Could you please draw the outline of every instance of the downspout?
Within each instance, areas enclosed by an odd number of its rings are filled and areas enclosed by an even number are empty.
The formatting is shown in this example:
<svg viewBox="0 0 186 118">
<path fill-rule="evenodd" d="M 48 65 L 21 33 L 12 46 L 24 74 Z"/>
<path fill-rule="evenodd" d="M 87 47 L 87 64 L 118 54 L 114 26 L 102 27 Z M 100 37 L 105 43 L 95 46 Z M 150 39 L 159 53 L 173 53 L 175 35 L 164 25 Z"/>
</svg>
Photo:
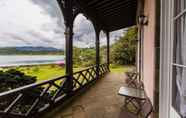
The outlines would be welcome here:
<svg viewBox="0 0 186 118">
<path fill-rule="evenodd" d="M 142 46 L 143 42 L 143 37 L 142 39 L 143 33 L 143 23 L 141 22 L 144 22 L 140 20 L 140 16 L 143 14 L 144 10 L 144 0 L 139 0 L 138 3 L 137 14 L 136 23 L 137 21 L 138 32 L 137 47 L 136 61 L 137 69 L 136 69 L 139 74 L 139 79 L 141 80 L 143 73 L 142 60 L 143 62 L 142 58 L 143 58 L 142 54 L 143 48 L 143 44 Z"/>
</svg>

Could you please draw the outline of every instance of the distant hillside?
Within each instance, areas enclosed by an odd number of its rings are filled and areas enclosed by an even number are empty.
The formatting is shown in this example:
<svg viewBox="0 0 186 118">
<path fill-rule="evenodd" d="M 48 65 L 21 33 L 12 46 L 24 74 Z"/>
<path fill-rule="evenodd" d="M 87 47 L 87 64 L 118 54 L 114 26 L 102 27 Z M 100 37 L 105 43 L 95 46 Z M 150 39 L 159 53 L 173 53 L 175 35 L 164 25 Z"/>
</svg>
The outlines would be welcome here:
<svg viewBox="0 0 186 118">
<path fill-rule="evenodd" d="M 59 51 L 61 50 L 51 47 L 16 47 L 15 46 L 16 50 L 21 51 Z"/>
<path fill-rule="evenodd" d="M 27 47 L 23 46 L 25 47 L 0 47 L 0 55 L 10 55 L 8 54 L 14 55 L 12 54 L 21 55 L 26 55 L 24 54 L 29 55 L 29 54 L 32 55 L 38 55 L 42 54 L 53 55 L 60 54 L 60 55 L 64 54 L 64 51 L 61 49 L 59 49 L 51 47 L 33 47 L 29 46 L 31 47 Z"/>
</svg>

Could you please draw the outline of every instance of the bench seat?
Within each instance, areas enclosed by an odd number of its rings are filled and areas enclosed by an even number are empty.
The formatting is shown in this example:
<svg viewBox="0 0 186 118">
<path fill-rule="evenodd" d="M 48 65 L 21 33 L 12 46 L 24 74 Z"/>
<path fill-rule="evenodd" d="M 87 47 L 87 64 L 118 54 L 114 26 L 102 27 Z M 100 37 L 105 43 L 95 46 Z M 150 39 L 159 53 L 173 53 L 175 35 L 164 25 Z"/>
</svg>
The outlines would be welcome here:
<svg viewBox="0 0 186 118">
<path fill-rule="evenodd" d="M 123 86 L 121 87 L 120 88 L 118 94 L 122 96 L 134 98 L 139 99 L 146 99 L 146 95 L 144 90 L 133 88 Z"/>
</svg>

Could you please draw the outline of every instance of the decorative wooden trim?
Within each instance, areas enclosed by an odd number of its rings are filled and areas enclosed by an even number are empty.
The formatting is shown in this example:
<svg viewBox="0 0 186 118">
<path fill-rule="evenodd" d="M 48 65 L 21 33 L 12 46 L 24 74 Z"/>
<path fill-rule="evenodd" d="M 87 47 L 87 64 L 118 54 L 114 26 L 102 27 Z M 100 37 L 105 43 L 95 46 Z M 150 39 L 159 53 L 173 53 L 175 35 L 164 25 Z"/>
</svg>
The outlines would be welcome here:
<svg viewBox="0 0 186 118">
<path fill-rule="evenodd" d="M 72 94 L 69 95 L 66 91 L 66 83 L 68 79 L 68 76 L 64 76 L 57 78 L 45 81 L 40 83 L 28 85 L 23 87 L 8 91 L 9 92 L 0 93 L 0 117 L 3 118 L 24 118 L 28 117 L 29 118 L 42 113 L 46 111 L 55 105 L 58 105 L 58 102 L 64 103 L 65 102 L 75 95 L 79 90 L 81 90 L 97 79 L 96 74 L 96 66 L 93 66 L 86 69 L 73 73 L 73 83 Z M 99 78 L 103 77 L 108 71 L 109 73 L 109 67 L 108 69 L 107 64 L 101 64 L 103 65 L 99 65 L 99 71 Z"/>
</svg>

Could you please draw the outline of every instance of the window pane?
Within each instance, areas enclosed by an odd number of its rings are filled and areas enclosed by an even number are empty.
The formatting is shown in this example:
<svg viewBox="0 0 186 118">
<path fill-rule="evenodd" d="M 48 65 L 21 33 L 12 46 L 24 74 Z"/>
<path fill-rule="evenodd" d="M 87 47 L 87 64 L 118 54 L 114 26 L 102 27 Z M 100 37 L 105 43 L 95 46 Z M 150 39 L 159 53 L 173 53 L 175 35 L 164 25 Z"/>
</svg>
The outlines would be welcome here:
<svg viewBox="0 0 186 118">
<path fill-rule="evenodd" d="M 176 16 L 182 12 L 186 9 L 186 1 L 184 0 L 175 0 L 174 4 L 175 6 L 175 16 Z"/>
<path fill-rule="evenodd" d="M 173 57 L 173 62 L 174 64 L 173 69 L 172 84 L 173 82 L 172 89 L 172 102 L 175 109 L 184 117 L 186 117 L 186 98 L 185 100 L 186 92 L 186 55 L 186 51 L 185 53 L 186 47 L 186 16 L 184 13 L 183 15 L 176 20 L 175 19 L 174 29 L 175 33 L 174 34 L 174 40 Z M 175 10 L 178 14 L 184 10 L 185 8 L 185 0 L 176 1 L 176 5 Z"/>
</svg>

